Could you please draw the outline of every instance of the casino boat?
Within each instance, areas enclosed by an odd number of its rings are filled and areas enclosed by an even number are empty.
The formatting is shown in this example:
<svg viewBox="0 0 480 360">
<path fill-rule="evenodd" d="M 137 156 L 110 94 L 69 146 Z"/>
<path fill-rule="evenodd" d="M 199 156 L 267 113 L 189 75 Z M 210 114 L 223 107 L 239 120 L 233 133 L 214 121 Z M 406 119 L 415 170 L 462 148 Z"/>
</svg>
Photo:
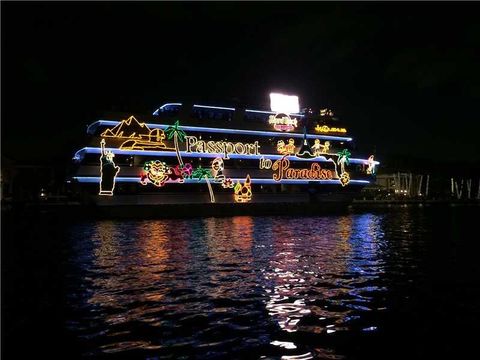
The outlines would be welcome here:
<svg viewBox="0 0 480 360">
<path fill-rule="evenodd" d="M 107 118 L 95 121 L 87 127 L 88 144 L 74 154 L 74 170 L 69 182 L 76 197 L 87 203 L 103 206 L 129 206 L 131 211 L 142 206 L 151 206 L 161 213 L 175 208 L 192 209 L 196 212 L 232 209 L 243 209 L 248 213 L 260 208 L 267 212 L 287 213 L 295 207 L 305 209 L 310 205 L 348 204 L 363 187 L 374 181 L 376 165 L 380 164 L 371 157 L 364 159 L 352 157 L 352 138 L 345 127 L 340 126 L 330 110 L 323 110 L 315 114 L 311 109 L 275 107 L 265 110 L 182 103 L 165 103 L 150 115 L 111 115 Z"/>
</svg>

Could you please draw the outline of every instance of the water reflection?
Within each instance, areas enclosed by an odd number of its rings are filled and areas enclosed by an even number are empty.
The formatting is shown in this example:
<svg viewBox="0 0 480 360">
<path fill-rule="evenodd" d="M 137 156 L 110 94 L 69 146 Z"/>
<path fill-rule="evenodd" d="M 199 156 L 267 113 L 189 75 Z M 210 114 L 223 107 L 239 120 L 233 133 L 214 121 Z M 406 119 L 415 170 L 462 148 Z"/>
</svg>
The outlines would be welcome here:
<svg viewBox="0 0 480 360">
<path fill-rule="evenodd" d="M 381 217 L 368 214 L 329 218 L 309 218 L 301 219 L 301 224 L 290 222 L 278 226 L 272 240 L 275 250 L 264 275 L 266 285 L 265 290 L 269 296 L 266 307 L 273 320 L 286 332 L 302 332 L 318 334 L 332 334 L 338 331 L 348 330 L 351 322 L 360 318 L 363 312 L 370 311 L 369 302 L 371 298 L 368 294 L 382 289 L 371 282 L 382 272 L 382 262 L 377 251 L 383 240 L 381 228 Z M 272 344 L 285 345 L 275 340 Z"/>
<path fill-rule="evenodd" d="M 240 357 L 249 357 L 254 354 L 271 358 L 304 359 L 316 357 L 327 358 L 342 358 L 334 349 L 317 345 L 319 340 L 336 336 L 343 332 L 361 331 L 376 332 L 379 326 L 376 316 L 370 315 L 387 308 L 384 294 L 388 288 L 384 278 L 386 261 L 392 253 L 386 241 L 384 215 L 351 214 L 343 216 L 291 218 L 287 217 L 246 217 L 120 222 L 104 221 L 82 225 L 84 231 L 75 231 L 73 236 L 77 252 L 72 261 L 78 268 L 78 277 L 72 290 L 72 307 L 76 315 L 71 327 L 79 336 L 89 340 L 85 345 L 88 355 L 126 352 L 143 357 L 162 356 L 185 357 L 220 357 L 233 351 Z M 296 334 L 309 334 L 305 338 Z"/>
</svg>

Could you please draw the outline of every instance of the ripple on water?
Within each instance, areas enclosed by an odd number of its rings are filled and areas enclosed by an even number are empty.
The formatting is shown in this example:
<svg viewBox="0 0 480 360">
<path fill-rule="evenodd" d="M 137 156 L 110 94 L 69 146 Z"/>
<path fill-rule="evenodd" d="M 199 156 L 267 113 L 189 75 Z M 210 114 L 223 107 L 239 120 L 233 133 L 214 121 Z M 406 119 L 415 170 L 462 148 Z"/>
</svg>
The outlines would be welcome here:
<svg viewBox="0 0 480 360">
<path fill-rule="evenodd" d="M 285 217 L 245 217 L 121 222 L 103 221 L 76 225 L 70 234 L 75 251 L 71 259 L 72 270 L 69 294 L 71 313 L 68 329 L 84 340 L 85 354 L 140 354 L 144 358 L 222 358 L 309 359 L 314 358 L 343 359 L 342 340 L 375 334 L 382 329 L 382 320 L 391 305 L 388 301 L 390 288 L 396 279 L 415 279 L 422 268 L 420 253 L 425 253 L 426 244 L 413 233 L 415 219 L 384 214 L 352 214 L 343 216 L 291 218 Z M 428 227 L 422 225 L 421 234 L 426 237 Z"/>
</svg>

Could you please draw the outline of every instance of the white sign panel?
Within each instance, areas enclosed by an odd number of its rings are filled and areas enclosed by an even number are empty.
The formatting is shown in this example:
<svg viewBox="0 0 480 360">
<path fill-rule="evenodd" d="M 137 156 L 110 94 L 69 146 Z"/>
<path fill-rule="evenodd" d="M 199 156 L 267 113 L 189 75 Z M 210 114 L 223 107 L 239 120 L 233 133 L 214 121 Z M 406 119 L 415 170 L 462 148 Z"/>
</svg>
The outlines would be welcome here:
<svg viewBox="0 0 480 360">
<path fill-rule="evenodd" d="M 278 93 L 270 93 L 270 101 L 271 111 L 279 113 L 287 113 L 285 114 L 298 113 L 299 111 L 299 103 L 298 96 L 292 95 L 286 95 Z"/>
</svg>

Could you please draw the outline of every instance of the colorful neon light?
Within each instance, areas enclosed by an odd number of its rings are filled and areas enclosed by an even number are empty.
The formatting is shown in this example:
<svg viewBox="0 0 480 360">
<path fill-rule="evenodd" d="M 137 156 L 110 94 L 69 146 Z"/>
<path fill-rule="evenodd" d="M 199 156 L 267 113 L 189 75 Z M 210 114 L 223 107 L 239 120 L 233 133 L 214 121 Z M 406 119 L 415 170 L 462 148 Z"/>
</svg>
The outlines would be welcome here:
<svg viewBox="0 0 480 360">
<path fill-rule="evenodd" d="M 106 196 L 113 196 L 113 192 L 115 187 L 115 181 L 116 177 L 120 170 L 120 167 L 116 166 L 113 160 L 114 154 L 110 151 L 105 151 L 105 141 L 103 138 L 100 142 L 101 146 L 101 151 L 100 164 L 101 162 L 100 171 L 100 186 L 99 195 Z"/>
<path fill-rule="evenodd" d="M 211 170 L 199 166 L 199 167 L 194 170 L 191 175 L 192 178 L 196 178 L 199 182 L 202 178 L 206 181 L 209 191 L 211 204 L 212 203 L 216 202 L 215 201 L 214 193 L 213 192 L 209 179 L 213 177 L 211 171 Z"/>
<path fill-rule="evenodd" d="M 158 160 L 153 160 L 145 163 L 144 166 L 145 173 L 142 175 L 140 183 L 145 186 L 149 182 L 158 187 L 162 187 L 169 179 L 171 173 L 172 175 L 172 170 L 168 167 L 166 163 Z"/>
<path fill-rule="evenodd" d="M 182 130 L 179 127 L 179 121 L 177 120 L 174 125 L 170 126 L 165 129 L 166 134 L 167 132 L 168 139 L 172 139 L 173 136 L 174 141 L 175 149 L 177 157 L 180 167 L 183 167 L 183 162 L 180 153 L 178 145 L 178 141 L 184 142 L 186 137 L 186 133 Z"/>
<path fill-rule="evenodd" d="M 259 150 L 260 146 L 256 140 L 254 143 L 249 143 L 235 142 L 237 143 L 222 141 L 207 141 L 199 140 L 194 136 L 186 136 L 186 152 L 191 153 L 193 148 L 197 153 L 204 153 L 223 154 L 223 159 L 229 159 L 229 154 L 250 155 L 259 155 Z"/>
<path fill-rule="evenodd" d="M 239 129 L 214 128 L 190 126 L 182 126 L 183 131 L 206 132 L 214 133 L 231 134 L 246 135 L 265 136 L 270 137 L 274 136 L 279 137 L 279 136 L 303 138 L 303 134 L 297 133 L 288 133 L 268 131 L 247 130 Z M 316 138 L 327 140 L 335 140 L 348 142 L 354 140 L 350 137 L 333 136 L 323 135 L 307 134 L 307 138 L 315 139 Z M 118 121 L 106 120 L 98 120 L 87 128 L 87 133 L 92 134 L 96 127 L 97 126 L 107 125 L 111 126 L 120 123 Z M 170 125 L 146 123 L 149 128 L 156 128 L 165 129 Z"/>
<path fill-rule="evenodd" d="M 350 161 L 350 157 L 351 153 L 346 149 L 343 149 L 343 150 L 337 153 L 338 157 L 337 164 L 339 164 L 341 167 L 341 173 L 344 173 L 345 171 L 345 165 L 348 165 Z"/>
<path fill-rule="evenodd" d="M 223 174 L 224 167 L 224 163 L 222 158 L 218 157 L 212 161 L 211 169 L 212 167 L 212 169 L 211 173 L 214 178 L 215 182 L 221 183 L 223 188 L 229 188 L 233 187 L 233 182 Z"/>
<path fill-rule="evenodd" d="M 342 128 L 330 127 L 326 125 L 320 126 L 321 125 L 317 125 L 315 128 L 316 133 L 317 132 L 324 133 L 333 133 L 331 132 L 340 133 L 345 133 L 347 132 L 346 128 Z"/>
<path fill-rule="evenodd" d="M 317 183 L 323 185 L 338 185 L 340 184 L 338 179 L 326 180 L 304 180 L 288 179 L 284 179 L 280 181 L 276 181 L 272 179 L 260 178 L 254 178 L 250 180 L 257 184 L 281 184 L 304 185 L 313 183 Z M 81 183 L 93 183 L 97 184 L 100 183 L 101 179 L 100 177 L 83 176 L 77 176 L 71 178 Z M 115 181 L 117 183 L 140 183 L 140 177 L 117 177 Z M 350 180 L 349 184 L 356 185 L 365 185 L 371 182 L 367 180 Z M 183 181 L 189 184 L 206 182 L 204 178 L 199 180 L 187 178 Z M 232 178 L 231 180 L 235 182 L 245 180 L 240 178 Z"/>
<path fill-rule="evenodd" d="M 282 113 L 274 115 L 270 115 L 268 120 L 269 124 L 273 125 L 275 129 L 275 130 L 282 131 L 292 131 L 297 127 L 298 123 L 297 119 L 293 119 L 287 114 Z"/>
<path fill-rule="evenodd" d="M 193 169 L 192 165 L 190 163 L 186 163 L 183 167 L 177 165 L 173 167 L 169 167 L 166 163 L 159 160 L 153 160 L 147 161 L 144 165 L 144 172 L 139 180 L 142 185 L 147 185 L 149 182 L 158 187 L 161 187 L 165 185 L 165 183 L 177 182 L 182 183 L 185 181 L 185 178 L 191 176 Z"/>
<path fill-rule="evenodd" d="M 107 149 L 117 155 L 136 155 L 153 156 L 172 157 L 177 155 L 175 151 L 157 151 L 125 150 L 114 148 L 109 148 Z M 284 157 L 283 155 L 269 154 L 249 155 L 229 154 L 229 158 L 233 159 L 248 160 L 258 160 L 262 158 L 274 160 L 280 159 Z M 84 154 L 101 154 L 101 149 L 96 147 L 84 147 L 76 152 L 73 159 L 80 160 Z M 201 153 L 193 152 L 189 153 L 185 152 L 180 152 L 182 157 L 201 157 L 212 158 L 224 156 L 223 154 L 207 153 Z M 366 159 L 350 158 L 349 163 L 356 164 L 367 164 L 368 160 Z M 299 161 L 311 161 L 311 159 L 304 159 L 293 156 L 287 156 L 287 159 Z M 315 161 L 325 162 L 330 161 L 324 156 L 315 157 Z M 381 162 L 375 161 L 374 163 L 378 166 Z"/>
<path fill-rule="evenodd" d="M 329 180 L 333 179 L 336 174 L 331 170 L 323 169 L 321 167 L 318 163 L 312 163 L 309 169 L 305 168 L 301 169 L 290 168 L 290 161 L 286 158 L 282 158 L 282 159 L 275 161 L 272 166 L 273 174 L 273 180 L 278 181 L 285 179 L 301 179 L 316 180 L 320 179 L 325 180 Z"/>
<path fill-rule="evenodd" d="M 243 185 L 238 181 L 234 188 L 234 198 L 235 202 L 242 203 L 250 202 L 252 198 L 251 180 L 250 175 L 247 175 L 247 176 Z"/>
</svg>

